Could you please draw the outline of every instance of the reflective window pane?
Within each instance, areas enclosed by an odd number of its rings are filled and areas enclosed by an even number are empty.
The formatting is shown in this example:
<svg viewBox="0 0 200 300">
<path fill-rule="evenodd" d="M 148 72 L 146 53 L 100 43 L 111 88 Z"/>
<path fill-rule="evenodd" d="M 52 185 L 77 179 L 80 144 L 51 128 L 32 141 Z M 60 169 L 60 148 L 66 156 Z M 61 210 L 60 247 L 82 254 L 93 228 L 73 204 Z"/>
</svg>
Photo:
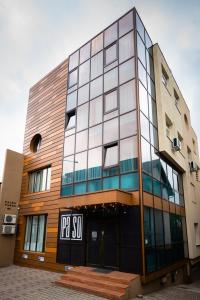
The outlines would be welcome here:
<svg viewBox="0 0 200 300">
<path fill-rule="evenodd" d="M 91 80 L 99 76 L 103 73 L 103 51 L 102 51 L 96 55 L 92 57 L 91 62 Z"/>
<path fill-rule="evenodd" d="M 105 65 L 107 65 L 113 62 L 117 59 L 117 45 L 115 44 L 109 47 L 110 48 L 105 49 Z"/>
<path fill-rule="evenodd" d="M 103 49 L 103 33 L 101 33 L 101 34 L 97 36 L 97 37 L 92 40 L 92 55 L 96 54 L 98 52 Z"/>
<path fill-rule="evenodd" d="M 76 116 L 75 111 L 72 112 L 67 114 L 66 119 L 66 130 L 68 130 L 75 127 L 76 121 Z"/>
<path fill-rule="evenodd" d="M 75 184 L 74 187 L 74 194 L 77 195 L 83 194 L 86 193 L 86 183 L 77 183 L 79 184 Z"/>
<path fill-rule="evenodd" d="M 84 87 L 79 88 L 78 93 L 78 105 L 80 105 L 88 101 L 89 101 L 89 83 L 83 86 Z"/>
<path fill-rule="evenodd" d="M 146 47 L 151 55 L 154 54 L 152 52 L 152 48 L 153 44 L 147 32 L 145 30 L 145 39 Z"/>
<path fill-rule="evenodd" d="M 120 84 L 121 84 L 129 80 L 134 77 L 135 77 L 135 66 L 134 59 L 131 59 L 124 63 L 119 66 L 119 76 Z"/>
<path fill-rule="evenodd" d="M 104 123 L 104 144 L 112 142 L 118 140 L 118 118 L 116 118 L 111 120 L 110 120 Z"/>
<path fill-rule="evenodd" d="M 85 61 L 90 58 L 90 43 L 88 43 L 80 49 L 80 63 L 84 62 Z"/>
<path fill-rule="evenodd" d="M 102 180 L 91 180 L 93 181 L 89 181 L 88 184 L 88 192 L 93 192 L 97 191 L 102 190 Z"/>
<path fill-rule="evenodd" d="M 158 149 L 158 133 L 156 128 L 151 124 L 150 125 L 150 129 L 151 143 L 154 147 Z"/>
<path fill-rule="evenodd" d="M 140 82 L 139 83 L 139 95 L 140 109 L 148 118 L 148 99 L 147 92 L 146 90 Z"/>
<path fill-rule="evenodd" d="M 137 30 L 139 33 L 143 41 L 144 41 L 144 27 L 142 22 L 139 16 L 138 15 L 137 13 L 136 18 L 136 26 Z"/>
<path fill-rule="evenodd" d="M 124 61 L 133 56 L 134 56 L 134 45 L 133 32 L 131 32 L 129 33 L 120 39 L 119 40 L 119 61 L 120 63 Z"/>
<path fill-rule="evenodd" d="M 144 172 L 150 174 L 151 176 L 152 172 L 151 155 L 150 145 L 145 139 L 141 138 L 141 142 L 142 158 L 142 168 Z"/>
<path fill-rule="evenodd" d="M 138 137 L 134 136 L 120 141 L 120 172 L 123 173 L 130 172 L 136 170 L 137 170 L 138 166 L 137 165 L 138 149 L 137 144 L 137 138 Z"/>
<path fill-rule="evenodd" d="M 88 82 L 89 81 L 90 71 L 90 61 L 88 61 L 84 63 L 79 67 L 79 86 L 80 86 Z"/>
<path fill-rule="evenodd" d="M 75 143 L 75 135 L 71 135 L 73 136 L 70 136 L 66 138 L 65 137 L 64 150 L 64 156 L 66 156 L 70 155 L 74 153 Z"/>
<path fill-rule="evenodd" d="M 102 122 L 103 105 L 103 103 L 102 96 L 99 97 L 95 99 L 90 102 L 90 112 L 89 125 L 92 126 Z"/>
<path fill-rule="evenodd" d="M 79 131 L 88 127 L 88 103 L 86 103 L 86 104 L 79 106 L 77 110 L 77 131 Z"/>
<path fill-rule="evenodd" d="M 87 171 L 86 173 L 87 167 L 87 153 L 86 151 L 75 155 L 75 171 L 74 180 L 75 182 L 82 181 L 86 180 L 87 176 Z"/>
<path fill-rule="evenodd" d="M 154 83 L 151 79 L 149 75 L 147 76 L 148 82 L 148 91 L 151 96 L 155 99 L 155 87 Z"/>
<path fill-rule="evenodd" d="M 119 93 L 120 95 L 120 112 L 121 114 L 127 112 L 136 108 L 136 104 L 135 87 L 135 80 L 133 80 L 121 86 L 120 87 Z"/>
<path fill-rule="evenodd" d="M 66 157 L 65 157 L 63 161 L 63 165 L 62 178 L 62 184 L 66 184 L 74 182 L 73 181 L 74 172 L 73 174 L 74 168 L 74 155 Z"/>
<path fill-rule="evenodd" d="M 129 31 L 133 28 L 133 13 L 131 12 L 129 13 L 119 20 L 119 35 L 120 37 Z"/>
<path fill-rule="evenodd" d="M 76 76 L 78 76 L 78 72 L 77 69 L 75 70 L 70 73 L 69 74 L 69 84 L 68 82 L 69 86 L 70 87 L 76 84 L 77 82 L 78 77 Z"/>
<path fill-rule="evenodd" d="M 104 92 L 105 92 L 114 88 L 118 85 L 118 68 L 116 68 L 108 72 L 104 75 Z"/>
<path fill-rule="evenodd" d="M 155 102 L 149 95 L 148 99 L 149 97 L 149 118 L 152 123 L 157 127 L 157 119 L 156 104 Z"/>
<path fill-rule="evenodd" d="M 116 177 L 112 177 L 104 178 L 103 181 L 103 188 L 104 190 L 111 189 L 118 189 L 119 187 L 119 176 L 114 176 Z"/>
<path fill-rule="evenodd" d="M 83 130 L 85 131 L 82 131 L 76 134 L 76 152 L 80 152 L 85 150 L 87 149 L 88 137 L 88 130 Z"/>
<path fill-rule="evenodd" d="M 106 147 L 105 150 L 105 156 L 104 167 L 110 167 L 118 164 L 118 145 L 113 145 L 115 146 Z"/>
<path fill-rule="evenodd" d="M 91 82 L 90 83 L 90 99 L 92 99 L 102 94 L 103 92 L 103 78 L 102 76 L 96 79 Z"/>
<path fill-rule="evenodd" d="M 75 108 L 76 107 L 77 99 L 77 91 L 74 92 L 70 94 L 68 94 L 67 99 L 67 111 L 68 111 Z"/>
<path fill-rule="evenodd" d="M 146 89 L 147 89 L 147 75 L 146 71 L 138 59 L 138 72 L 139 78 L 143 84 Z"/>
<path fill-rule="evenodd" d="M 104 47 L 108 46 L 110 44 L 116 40 L 117 38 L 117 23 L 114 24 L 107 29 L 105 30 L 104 35 Z"/>
<path fill-rule="evenodd" d="M 139 178 L 138 173 L 133 173 L 131 174 L 122 175 L 121 178 L 121 189 L 124 190 L 138 190 L 139 188 Z"/>
<path fill-rule="evenodd" d="M 150 140 L 149 131 L 149 122 L 147 118 L 141 113 L 140 116 L 141 132 L 141 133 L 148 141 Z"/>
<path fill-rule="evenodd" d="M 143 173 L 142 175 L 143 185 L 143 190 L 147 192 L 152 193 L 152 178 L 149 176 Z"/>
<path fill-rule="evenodd" d="M 147 70 L 148 74 L 150 75 L 153 80 L 154 80 L 154 71 L 153 60 L 151 56 L 147 50 L 146 51 L 146 56 Z"/>
<path fill-rule="evenodd" d="M 101 177 L 102 173 L 102 147 L 98 147 L 91 150 L 89 150 L 88 155 L 88 179 L 93 179 Z"/>
<path fill-rule="evenodd" d="M 161 176 L 161 166 L 160 159 L 158 153 L 158 151 L 153 147 L 151 147 L 152 164 L 152 173 L 153 177 L 159 180 L 160 180 Z"/>
<path fill-rule="evenodd" d="M 107 113 L 113 110 L 117 109 L 118 105 L 117 94 L 117 90 L 114 91 L 105 95 L 104 98 L 104 112 Z"/>
<path fill-rule="evenodd" d="M 146 62 L 145 53 L 146 51 L 145 46 L 142 40 L 138 34 L 137 35 L 137 45 L 138 57 L 142 63 L 145 68 L 146 66 Z"/>
<path fill-rule="evenodd" d="M 102 144 L 102 124 L 95 126 L 89 129 L 89 148 L 92 148 L 98 146 Z"/>
<path fill-rule="evenodd" d="M 79 55 L 79 51 L 77 51 L 69 57 L 69 71 L 73 69 L 78 66 Z"/>
<path fill-rule="evenodd" d="M 137 133 L 137 119 L 136 112 L 134 111 L 129 113 L 128 113 L 124 115 L 120 116 L 120 138 L 122 138 L 133 135 Z"/>
</svg>

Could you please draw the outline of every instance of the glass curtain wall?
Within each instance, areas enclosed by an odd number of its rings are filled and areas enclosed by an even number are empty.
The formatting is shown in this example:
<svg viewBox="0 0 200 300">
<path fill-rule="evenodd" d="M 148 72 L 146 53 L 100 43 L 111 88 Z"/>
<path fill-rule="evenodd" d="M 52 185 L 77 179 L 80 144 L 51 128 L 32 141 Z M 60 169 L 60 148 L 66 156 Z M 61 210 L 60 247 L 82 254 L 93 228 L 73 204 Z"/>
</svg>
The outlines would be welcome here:
<svg viewBox="0 0 200 300">
<path fill-rule="evenodd" d="M 137 116 L 136 109 L 135 52 L 134 11 L 131 11 L 124 16 L 94 38 L 74 53 L 69 57 L 68 90 L 66 110 L 66 119 L 64 153 L 61 196 L 66 196 L 101 190 L 118 189 L 133 191 L 139 189 L 138 170 Z"/>
</svg>

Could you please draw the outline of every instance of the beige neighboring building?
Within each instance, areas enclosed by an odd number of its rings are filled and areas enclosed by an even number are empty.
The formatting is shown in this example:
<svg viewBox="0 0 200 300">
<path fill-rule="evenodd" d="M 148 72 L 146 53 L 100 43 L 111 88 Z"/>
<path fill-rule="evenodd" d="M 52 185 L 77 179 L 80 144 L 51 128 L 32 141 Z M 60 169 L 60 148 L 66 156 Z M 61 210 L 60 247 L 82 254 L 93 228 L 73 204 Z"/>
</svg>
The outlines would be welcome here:
<svg viewBox="0 0 200 300">
<path fill-rule="evenodd" d="M 9 265 L 13 263 L 14 250 L 15 246 L 15 236 L 18 211 L 18 205 L 20 196 L 22 176 L 23 164 L 23 155 L 13 151 L 7 149 L 6 154 L 3 176 L 2 182 L 0 185 L 0 267 Z"/>
<path fill-rule="evenodd" d="M 186 103 L 167 63 L 157 43 L 153 48 L 154 56 L 155 80 L 157 104 L 158 132 L 159 142 L 159 152 L 165 157 L 183 173 L 183 182 L 187 231 L 189 257 L 192 265 L 200 260 L 200 185 L 199 170 L 200 164 L 197 137 L 191 125 L 191 121 L 190 112 Z M 181 143 L 180 150 L 175 151 L 172 147 L 174 137 L 178 139 Z"/>
</svg>

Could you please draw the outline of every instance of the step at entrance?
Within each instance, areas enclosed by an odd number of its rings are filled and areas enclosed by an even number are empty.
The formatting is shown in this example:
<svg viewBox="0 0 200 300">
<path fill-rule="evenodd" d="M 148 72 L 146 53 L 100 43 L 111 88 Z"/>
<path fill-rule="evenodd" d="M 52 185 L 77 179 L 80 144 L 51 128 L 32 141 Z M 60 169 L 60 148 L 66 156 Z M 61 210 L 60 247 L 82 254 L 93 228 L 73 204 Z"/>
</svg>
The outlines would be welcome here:
<svg viewBox="0 0 200 300">
<path fill-rule="evenodd" d="M 66 287 L 103 297 L 107 299 L 119 300 L 123 300 L 128 299 L 128 291 L 129 287 L 134 280 L 139 279 L 139 276 L 136 274 L 132 274 L 115 271 L 107 271 L 99 269 L 88 267 L 76 267 L 69 270 L 63 275 L 62 275 L 60 279 L 56 281 L 56 284 L 62 286 Z"/>
</svg>

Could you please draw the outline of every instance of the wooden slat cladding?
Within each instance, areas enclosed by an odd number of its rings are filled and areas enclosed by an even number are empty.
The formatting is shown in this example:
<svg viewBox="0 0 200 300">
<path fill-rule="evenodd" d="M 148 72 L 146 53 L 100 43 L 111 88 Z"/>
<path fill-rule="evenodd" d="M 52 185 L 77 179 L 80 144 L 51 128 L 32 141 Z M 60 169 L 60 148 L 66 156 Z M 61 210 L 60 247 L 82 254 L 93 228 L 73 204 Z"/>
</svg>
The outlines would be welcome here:
<svg viewBox="0 0 200 300">
<path fill-rule="evenodd" d="M 63 206 L 63 202 L 60 198 L 60 191 L 63 153 L 64 131 L 67 82 L 67 71 L 68 61 L 66 60 L 36 84 L 30 90 L 24 142 L 24 164 L 20 205 L 18 231 L 15 254 L 15 261 L 17 264 L 45 268 L 59 271 L 64 270 L 64 266 L 56 263 L 56 254 L 59 208 Z M 24 240 L 26 220 L 25 216 L 34 214 L 47 214 L 46 238 L 45 247 L 45 253 L 40 253 L 28 252 L 29 259 L 26 260 L 22 258 L 24 244 Z M 51 164 L 51 186 L 50 191 L 30 194 L 28 192 L 28 172 L 39 169 Z M 38 133 L 42 135 L 42 142 L 40 150 L 34 154 L 30 150 L 30 143 L 33 136 Z M 45 262 L 38 262 L 38 256 L 45 256 Z"/>
</svg>

